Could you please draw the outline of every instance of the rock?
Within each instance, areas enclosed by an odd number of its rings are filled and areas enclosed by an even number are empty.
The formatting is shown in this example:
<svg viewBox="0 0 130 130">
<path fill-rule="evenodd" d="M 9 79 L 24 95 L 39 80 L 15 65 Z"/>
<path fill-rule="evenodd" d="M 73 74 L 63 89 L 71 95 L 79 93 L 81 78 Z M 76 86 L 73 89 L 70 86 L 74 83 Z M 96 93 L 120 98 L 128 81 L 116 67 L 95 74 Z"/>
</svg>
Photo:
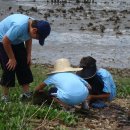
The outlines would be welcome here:
<svg viewBox="0 0 130 130">
<path fill-rule="evenodd" d="M 31 6 L 30 11 L 34 12 L 38 12 L 38 11 L 37 7 L 32 7 Z"/>
</svg>

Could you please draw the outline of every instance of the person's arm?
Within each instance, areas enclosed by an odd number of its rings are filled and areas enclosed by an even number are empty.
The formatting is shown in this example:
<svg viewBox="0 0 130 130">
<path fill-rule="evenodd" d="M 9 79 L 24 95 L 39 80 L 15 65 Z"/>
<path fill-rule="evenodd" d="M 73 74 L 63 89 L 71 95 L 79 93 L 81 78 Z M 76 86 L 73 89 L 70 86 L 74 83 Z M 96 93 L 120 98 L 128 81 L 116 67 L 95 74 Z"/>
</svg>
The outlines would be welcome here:
<svg viewBox="0 0 130 130">
<path fill-rule="evenodd" d="M 109 98 L 110 94 L 111 93 L 103 93 L 105 94 L 97 95 L 89 95 L 87 99 L 87 100 L 91 101 L 92 100 L 99 99 L 103 99 L 104 100 L 108 98 Z"/>
<path fill-rule="evenodd" d="M 2 44 L 3 42 L 3 46 L 7 55 L 9 59 L 8 63 L 7 64 L 6 63 L 7 69 L 12 70 L 14 70 L 16 66 L 16 62 L 17 64 L 15 57 L 11 46 L 11 42 L 6 35 L 5 37 L 4 35 L 3 39 Z"/>
<path fill-rule="evenodd" d="M 27 64 L 30 65 L 31 65 L 31 57 L 32 45 L 32 39 L 29 40 L 25 42 L 27 53 Z"/>
<path fill-rule="evenodd" d="M 37 86 L 35 87 L 35 91 L 37 91 L 41 90 L 45 87 L 48 86 L 43 82 L 41 83 Z"/>
</svg>

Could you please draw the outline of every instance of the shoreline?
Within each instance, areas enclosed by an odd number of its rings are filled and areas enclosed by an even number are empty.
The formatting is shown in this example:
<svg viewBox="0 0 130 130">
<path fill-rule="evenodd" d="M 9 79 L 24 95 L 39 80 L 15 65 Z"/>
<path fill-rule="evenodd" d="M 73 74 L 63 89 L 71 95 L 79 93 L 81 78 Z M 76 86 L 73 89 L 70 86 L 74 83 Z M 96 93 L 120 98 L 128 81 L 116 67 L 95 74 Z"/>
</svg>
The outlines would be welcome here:
<svg viewBox="0 0 130 130">
<path fill-rule="evenodd" d="M 111 74 L 116 76 L 123 77 L 130 77 L 130 68 L 115 68 L 105 67 L 101 67 L 103 68 L 109 71 L 110 71 Z M 44 64 L 38 63 L 32 63 L 32 66 L 40 66 L 46 68 L 50 70 L 52 70 L 54 66 L 53 64 L 45 63 Z M 71 63 L 72 67 L 77 67 L 79 66 L 72 65 Z"/>
</svg>

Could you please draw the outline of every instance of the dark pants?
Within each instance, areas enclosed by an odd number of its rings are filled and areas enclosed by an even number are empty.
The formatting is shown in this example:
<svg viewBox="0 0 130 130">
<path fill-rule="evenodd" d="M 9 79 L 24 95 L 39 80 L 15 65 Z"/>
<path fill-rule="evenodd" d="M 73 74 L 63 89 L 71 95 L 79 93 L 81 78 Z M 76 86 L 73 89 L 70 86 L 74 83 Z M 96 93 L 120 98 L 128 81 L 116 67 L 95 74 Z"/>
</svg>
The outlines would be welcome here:
<svg viewBox="0 0 130 130">
<path fill-rule="evenodd" d="M 50 94 L 55 93 L 57 92 L 57 88 L 53 87 L 51 88 L 50 89 L 50 90 L 46 92 L 44 90 L 42 91 L 35 91 L 35 93 L 33 95 L 33 100 L 32 101 L 34 105 L 43 105 L 41 104 L 45 103 L 49 105 L 51 104 L 54 96 Z"/>
<path fill-rule="evenodd" d="M 31 72 L 30 68 L 27 63 L 27 54 L 26 49 L 24 45 L 24 43 L 22 43 L 18 45 L 12 45 L 13 52 L 15 56 L 17 63 L 15 70 L 11 71 L 13 70 L 8 70 L 6 66 L 7 63 L 9 59 L 3 47 L 3 45 L 4 44 L 0 43 L 0 60 L 1 66 L 3 71 L 1 79 L 1 82 L 0 82 L 2 86 L 11 87 L 15 86 L 15 72 L 17 77 L 17 78 L 20 85 L 28 84 L 32 82 L 33 80 L 32 72 Z"/>
<path fill-rule="evenodd" d="M 53 95 L 51 94 L 56 93 L 57 93 L 57 90 L 59 90 L 55 87 L 54 87 L 50 88 L 50 90 L 48 91 L 48 95 L 53 97 Z"/>
</svg>

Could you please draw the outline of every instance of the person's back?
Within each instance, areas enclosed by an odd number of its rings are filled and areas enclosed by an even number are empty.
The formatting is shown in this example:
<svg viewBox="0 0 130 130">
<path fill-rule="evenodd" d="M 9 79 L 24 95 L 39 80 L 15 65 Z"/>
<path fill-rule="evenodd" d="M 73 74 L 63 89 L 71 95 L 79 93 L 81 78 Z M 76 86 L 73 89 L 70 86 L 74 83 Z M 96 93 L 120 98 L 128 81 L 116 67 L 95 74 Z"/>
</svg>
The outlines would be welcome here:
<svg viewBox="0 0 130 130">
<path fill-rule="evenodd" d="M 28 30 L 29 26 L 28 28 L 29 24 L 28 23 L 30 17 L 22 14 L 14 14 L 12 15 L 11 15 L 6 18 L 0 22 L 0 42 L 2 42 L 2 40 L 5 35 L 8 36 L 8 37 L 12 43 L 13 44 L 18 44 L 22 42 L 30 39 L 30 36 Z"/>
<path fill-rule="evenodd" d="M 73 105 L 78 104 L 85 100 L 88 95 L 88 90 L 86 86 L 85 87 L 85 83 L 87 86 L 87 84 L 83 79 L 76 75 L 70 72 L 65 72 L 61 73 L 58 73 L 50 75 L 44 82 L 48 85 L 52 84 L 53 85 L 58 89 L 57 92 L 57 97 L 63 101 L 64 102 L 68 104 Z"/>
<path fill-rule="evenodd" d="M 108 71 L 105 69 L 101 68 L 97 70 L 97 75 L 99 75 L 103 81 L 104 82 L 104 86 L 103 91 L 105 92 L 109 92 L 110 94 L 109 100 L 111 101 L 111 100 L 115 98 L 116 94 L 116 86 L 114 82 L 113 78 L 109 71 Z"/>
<path fill-rule="evenodd" d="M 7 27 L 8 28 L 9 28 L 14 25 L 18 25 L 23 24 L 26 19 L 28 20 L 29 16 L 21 14 L 13 14 L 7 17 L 1 21 L 0 22 L 1 25 L 6 25 Z M 4 28 L 4 27 L 3 26 L 3 28 Z"/>
</svg>

